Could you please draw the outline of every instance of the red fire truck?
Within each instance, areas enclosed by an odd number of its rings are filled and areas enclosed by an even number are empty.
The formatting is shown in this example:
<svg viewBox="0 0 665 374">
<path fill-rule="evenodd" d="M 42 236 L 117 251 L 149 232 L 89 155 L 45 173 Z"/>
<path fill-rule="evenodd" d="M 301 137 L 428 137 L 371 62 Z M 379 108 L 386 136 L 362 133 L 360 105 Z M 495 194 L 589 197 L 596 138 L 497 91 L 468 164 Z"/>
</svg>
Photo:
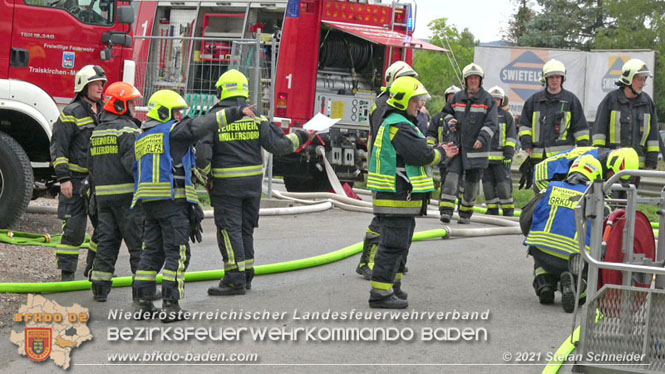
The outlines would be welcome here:
<svg viewBox="0 0 665 374">
<path fill-rule="evenodd" d="M 341 121 L 298 153 L 274 159 L 274 175 L 283 176 L 287 189 L 294 191 L 308 191 L 329 189 L 324 158 L 342 183 L 362 180 L 365 167 L 369 112 L 383 84 L 384 71 L 393 62 L 400 60 L 412 63 L 413 49 L 445 50 L 412 37 L 416 6 L 414 0 L 407 3 L 360 0 L 236 0 L 228 2 L 186 1 L 143 1 L 140 5 L 136 24 L 134 58 L 137 63 L 137 85 L 145 97 L 159 88 L 175 88 L 184 93 L 193 108 L 211 105 L 215 91 L 214 84 L 221 73 L 231 67 L 239 69 L 250 79 L 250 99 L 273 108 L 276 122 L 287 132 L 296 127 L 300 127 L 319 112 Z M 259 44 L 256 48 L 241 43 L 257 40 Z M 246 60 L 259 59 L 254 70 Z M 275 64 L 277 73 L 270 73 Z"/>
<path fill-rule="evenodd" d="M 113 0 L 0 0 L 0 227 L 6 227 L 22 214 L 33 195 L 47 190 L 54 182 L 53 171 L 50 164 L 49 145 L 52 127 L 59 115 L 59 110 L 74 98 L 74 76 L 76 71 L 88 64 L 95 64 L 103 67 L 111 81 L 124 80 L 133 80 L 133 63 L 130 59 L 132 42 L 130 34 L 135 13 L 128 2 Z"/>
</svg>

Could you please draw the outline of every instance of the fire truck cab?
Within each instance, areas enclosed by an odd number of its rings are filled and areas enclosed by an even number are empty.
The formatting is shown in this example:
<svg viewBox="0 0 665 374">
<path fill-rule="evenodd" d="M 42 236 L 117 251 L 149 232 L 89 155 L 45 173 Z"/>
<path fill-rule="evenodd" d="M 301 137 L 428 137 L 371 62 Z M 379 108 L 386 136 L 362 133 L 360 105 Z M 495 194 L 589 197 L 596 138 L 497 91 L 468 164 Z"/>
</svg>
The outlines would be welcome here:
<svg viewBox="0 0 665 374">
<path fill-rule="evenodd" d="M 58 119 L 59 110 L 74 99 L 74 76 L 79 69 L 88 64 L 100 65 L 106 72 L 109 82 L 132 79 L 131 39 L 129 35 L 134 17 L 134 12 L 128 2 L 115 0 L 0 0 L 0 227 L 6 227 L 24 212 L 31 198 L 55 183 L 50 162 L 49 145 L 53 123 Z"/>
</svg>

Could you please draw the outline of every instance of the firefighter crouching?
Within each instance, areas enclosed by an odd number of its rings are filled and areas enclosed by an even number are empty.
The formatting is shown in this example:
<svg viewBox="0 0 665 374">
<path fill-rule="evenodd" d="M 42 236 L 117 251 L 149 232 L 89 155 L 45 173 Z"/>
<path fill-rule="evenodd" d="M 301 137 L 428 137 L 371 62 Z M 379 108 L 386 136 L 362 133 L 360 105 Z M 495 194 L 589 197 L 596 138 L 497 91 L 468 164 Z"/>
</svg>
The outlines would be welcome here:
<svg viewBox="0 0 665 374">
<path fill-rule="evenodd" d="M 533 286 L 541 304 L 552 304 L 554 300 L 554 294 L 558 281 L 562 295 L 562 306 L 565 312 L 571 313 L 574 309 L 576 300 L 575 293 L 576 278 L 568 271 L 568 260 L 571 255 L 579 252 L 574 214 L 574 209 L 577 203 L 587 189 L 587 184 L 598 178 L 602 178 L 602 165 L 593 155 L 584 155 L 576 158 L 570 169 L 566 180 L 551 182 L 547 188 L 542 199 L 534 210 L 530 230 L 525 241 L 530 253 L 534 258 L 534 275 Z M 579 298 L 579 304 L 584 303 L 586 292 L 586 286 Z M 586 248 L 589 249 L 590 231 L 590 224 L 586 236 Z"/>
<path fill-rule="evenodd" d="M 515 149 L 516 137 L 516 129 L 514 124 L 514 120 L 511 113 L 503 109 L 505 106 L 506 96 L 503 90 L 499 86 L 494 86 L 487 91 L 494 99 L 497 105 L 498 121 L 498 131 L 495 132 L 490 144 L 489 164 L 482 177 L 484 194 L 487 206 L 487 214 L 494 215 L 499 215 L 499 206 L 501 206 L 504 216 L 514 216 L 514 205 L 512 191 L 511 164 Z"/>
<path fill-rule="evenodd" d="M 448 173 L 443 184 L 440 205 L 442 223 L 450 222 L 453 213 L 460 178 L 464 179 L 464 192 L 459 207 L 459 224 L 468 224 L 472 215 L 475 202 L 479 189 L 479 184 L 484 169 L 488 167 L 490 142 L 498 127 L 497 106 L 493 98 L 481 87 L 484 73 L 481 67 L 473 63 L 466 66 L 463 70 L 465 89 L 456 94 L 446 105 L 443 110 L 445 122 L 456 135 L 455 145 L 459 147 L 460 154 L 447 162 Z"/>
<path fill-rule="evenodd" d="M 210 191 L 211 204 L 213 205 L 218 244 L 224 263 L 224 275 L 217 287 L 208 288 L 208 295 L 242 295 L 250 288 L 254 275 L 254 258 L 253 233 L 258 224 L 262 188 L 263 166 L 262 147 L 269 152 L 280 155 L 294 152 L 311 137 L 307 132 L 299 131 L 285 135 L 281 129 L 262 116 L 252 118 L 244 117 L 213 133 L 206 135 L 196 146 L 199 165 L 203 165 L 204 170 L 211 168 L 212 174 L 212 187 Z M 247 78 L 239 71 L 231 69 L 220 76 L 216 84 L 220 101 L 211 109 L 211 113 L 217 113 L 227 108 L 246 105 L 249 95 Z"/>
<path fill-rule="evenodd" d="M 371 146 L 374 141 L 388 109 L 390 109 L 387 103 L 390 94 L 389 90 L 395 80 L 400 77 L 407 76 L 417 78 L 418 74 L 405 61 L 396 61 L 387 68 L 384 76 L 386 85 L 384 90 L 378 95 L 370 111 L 370 134 L 368 138 L 368 151 L 371 156 Z M 363 249 L 359 263 L 356 268 L 356 272 L 366 280 L 370 279 L 376 253 L 381 235 L 381 229 L 378 222 L 378 218 L 375 214 L 367 229 L 363 242 Z"/>
<path fill-rule="evenodd" d="M 144 216 L 139 204 L 130 210 L 134 186 L 133 166 L 135 161 L 134 152 L 134 142 L 141 132 L 139 128 L 141 122 L 134 118 L 136 101 L 142 97 L 141 93 L 131 84 L 123 82 L 114 82 L 106 90 L 105 95 L 106 103 L 99 117 L 100 123 L 94 130 L 90 139 L 88 166 L 94 185 L 99 220 L 97 229 L 98 237 L 98 248 L 93 264 L 90 278 L 94 300 L 104 302 L 111 289 L 114 270 L 122 240 L 124 239 L 130 255 L 130 267 L 133 275 L 136 272 L 140 257 Z"/>
<path fill-rule="evenodd" d="M 434 184 L 428 166 L 438 165 L 445 157 L 442 149 L 430 147 L 424 136 L 415 124 L 418 113 L 429 97 L 426 88 L 414 77 L 400 77 L 395 80 L 390 89 L 390 97 L 387 102 L 390 107 L 374 141 L 370 162 L 367 186 L 373 193 L 373 210 L 378 219 L 382 233 L 372 272 L 369 304 L 370 308 L 388 308 L 399 309 L 408 307 L 407 294 L 401 288 L 401 281 L 407 256 L 415 226 L 415 217 L 426 213 L 429 192 L 434 191 Z M 450 158 L 456 153 L 457 148 L 445 146 L 446 152 Z"/>
<path fill-rule="evenodd" d="M 86 157 L 88 153 L 90 136 L 98 123 L 98 114 L 102 109 L 103 105 L 102 96 L 103 88 L 107 81 L 105 73 L 101 67 L 93 65 L 87 65 L 76 73 L 74 90 L 76 96 L 72 103 L 66 106 L 53 126 L 53 133 L 50 145 L 50 153 L 57 178 L 60 183 L 60 189 L 58 211 L 58 218 L 64 220 L 63 233 L 60 247 L 55 251 L 57 262 L 57 268 L 61 270 L 61 280 L 66 281 L 74 280 L 74 275 L 77 265 L 80 245 L 84 242 L 87 223 L 86 206 L 85 200 L 79 193 L 88 173 Z M 87 263 L 91 266 L 96 250 L 96 234 L 93 234 L 88 253 Z M 89 212 L 93 226 L 96 226 L 96 217 L 93 212 Z M 85 276 L 87 277 L 89 268 L 86 267 Z"/>
<path fill-rule="evenodd" d="M 144 246 L 133 285 L 133 293 L 136 297 L 135 306 L 143 319 L 157 311 L 152 301 L 156 291 L 156 275 L 164 263 L 162 289 L 163 302 L 162 309 L 166 314 L 162 321 L 166 323 L 182 320 L 187 316 L 182 314 L 178 301 L 184 297 L 184 275 L 190 259 L 189 236 L 197 237 L 202 214 L 192 179 L 192 171 L 195 162 L 192 145 L 208 134 L 239 119 L 244 115 L 253 117 L 252 107 L 232 107 L 195 119 L 183 118 L 183 112 L 188 106 L 181 96 L 171 90 L 161 90 L 154 93 L 149 100 L 147 116 L 151 119 L 142 124 L 143 133 L 137 138 L 135 145 L 136 162 L 134 168 L 135 190 L 131 207 L 141 200 L 146 217 L 143 240 Z"/>
</svg>

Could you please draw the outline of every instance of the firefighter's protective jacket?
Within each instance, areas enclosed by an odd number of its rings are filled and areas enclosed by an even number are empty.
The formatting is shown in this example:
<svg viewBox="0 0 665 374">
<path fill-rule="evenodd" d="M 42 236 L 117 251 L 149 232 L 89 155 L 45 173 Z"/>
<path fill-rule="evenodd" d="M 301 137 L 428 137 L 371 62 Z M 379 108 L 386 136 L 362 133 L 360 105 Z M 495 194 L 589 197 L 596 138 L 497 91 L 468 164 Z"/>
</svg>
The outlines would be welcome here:
<svg viewBox="0 0 665 374">
<path fill-rule="evenodd" d="M 643 91 L 636 99 L 628 99 L 622 89 L 618 89 L 607 94 L 598 107 L 596 120 L 592 131 L 593 145 L 613 149 L 623 147 L 632 147 L 638 154 L 640 161 L 640 168 L 649 167 L 654 169 L 657 165 L 659 148 L 658 137 L 658 120 L 654 102 L 648 94 Z"/>
<path fill-rule="evenodd" d="M 516 129 L 513 117 L 511 113 L 497 106 L 498 122 L 498 129 L 492 138 L 491 143 L 489 161 L 491 163 L 500 163 L 505 159 L 512 160 L 514 154 L 516 142 Z"/>
<path fill-rule="evenodd" d="M 197 144 L 197 164 L 205 171 L 210 164 L 216 188 L 220 186 L 225 195 L 233 196 L 234 193 L 241 194 L 249 192 L 261 193 L 261 181 L 263 173 L 263 162 L 261 147 L 274 154 L 279 155 L 291 153 L 297 150 L 309 137 L 305 131 L 298 131 L 285 135 L 281 129 L 262 116 L 258 116 L 254 119 L 247 117 L 241 118 L 212 134 L 208 135 Z M 231 98 L 220 102 L 211 109 L 212 113 L 237 105 L 245 105 L 245 98 Z"/>
<path fill-rule="evenodd" d="M 58 119 L 53 126 L 53 131 L 50 146 L 50 154 L 58 181 L 63 182 L 69 181 L 72 177 L 83 178 L 88 174 L 87 163 L 87 158 L 89 146 L 89 140 L 93 130 L 99 123 L 97 115 L 93 111 L 90 104 L 78 95 L 75 100 L 64 108 Z M 102 110 L 103 103 L 97 103 L 98 113 Z"/>
<path fill-rule="evenodd" d="M 370 162 L 367 188 L 374 191 L 373 210 L 375 214 L 403 216 L 412 216 L 421 215 L 426 208 L 429 192 L 434 191 L 434 184 L 428 166 L 434 166 L 441 162 L 445 157 L 442 150 L 429 146 L 424 136 L 414 123 L 417 119 L 410 117 L 404 112 L 391 109 L 380 128 L 373 146 Z"/>
<path fill-rule="evenodd" d="M 531 227 L 524 244 L 537 247 L 542 251 L 553 256 L 567 260 L 571 254 L 578 253 L 579 249 L 574 214 L 574 208 L 588 187 L 583 184 L 572 185 L 564 181 L 550 182 L 544 197 L 538 204 L 534 211 Z M 589 224 L 586 236 L 586 246 L 589 250 L 591 226 Z"/>
<path fill-rule="evenodd" d="M 457 121 L 455 133 L 458 139 L 454 142 L 460 147 L 460 152 L 456 157 L 462 157 L 462 165 L 465 170 L 470 169 L 486 168 L 488 164 L 491 140 L 498 128 L 497 106 L 492 96 L 481 87 L 479 92 L 469 97 L 466 90 L 458 92 L 446 105 L 443 110 L 445 122 L 447 126 L 454 117 Z M 473 150 L 473 145 L 478 139 L 482 144 L 482 148 Z"/>
<path fill-rule="evenodd" d="M 132 203 L 132 208 L 138 200 L 144 199 L 153 200 L 176 199 L 184 198 L 191 203 L 199 203 L 191 178 L 192 168 L 196 165 L 192 146 L 203 137 L 218 130 L 243 117 L 242 107 L 230 107 L 195 119 L 185 118 L 179 122 L 171 121 L 166 123 L 150 120 L 143 123 L 142 128 L 145 132 L 139 136 L 135 144 L 135 153 L 136 159 L 134 168 L 135 190 Z"/>
<path fill-rule="evenodd" d="M 572 92 L 563 89 L 560 93 L 553 95 L 544 89 L 533 95 L 525 102 L 520 119 L 520 128 L 519 135 L 523 149 L 533 149 L 531 157 L 537 161 L 567 150 L 572 148 L 576 145 L 581 146 L 586 146 L 590 144 L 589 130 L 582 106 L 578 98 Z"/>
<path fill-rule="evenodd" d="M 96 127 L 91 136 L 88 163 L 87 165 L 92 178 L 99 207 L 108 207 L 131 198 L 135 188 L 133 172 L 133 167 L 135 160 L 134 144 L 141 131 L 139 127 L 140 121 L 126 115 L 119 115 L 103 110 L 100 116 L 100 124 Z"/>
<path fill-rule="evenodd" d="M 608 149 L 586 146 L 588 147 L 577 147 L 567 151 L 557 154 L 546 159 L 534 167 L 534 187 L 537 192 L 544 191 L 551 181 L 560 180 L 565 179 L 570 168 L 576 158 L 583 155 L 589 154 L 599 160 L 603 168 L 602 175 L 605 179 L 608 171 L 606 164 L 608 156 L 610 151 Z"/>
</svg>

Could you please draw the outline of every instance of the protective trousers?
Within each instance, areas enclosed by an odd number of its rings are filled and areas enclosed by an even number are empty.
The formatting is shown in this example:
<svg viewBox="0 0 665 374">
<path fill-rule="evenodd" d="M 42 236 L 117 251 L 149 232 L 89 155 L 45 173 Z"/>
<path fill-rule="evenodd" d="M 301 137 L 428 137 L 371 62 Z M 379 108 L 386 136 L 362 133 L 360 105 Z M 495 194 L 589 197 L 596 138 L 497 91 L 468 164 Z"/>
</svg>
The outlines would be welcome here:
<svg viewBox="0 0 665 374">
<path fill-rule="evenodd" d="M 81 179 L 71 179 L 74 193 L 72 197 L 68 199 L 62 194 L 59 195 L 58 218 L 64 220 L 63 227 L 63 234 L 61 240 L 61 246 L 55 251 L 56 259 L 56 268 L 66 272 L 76 272 L 80 247 L 85 238 L 87 223 L 87 219 L 85 203 L 84 199 L 78 194 L 81 186 Z M 88 252 L 89 257 L 94 259 L 94 254 L 97 250 L 97 234 L 96 229 L 97 223 L 96 214 L 89 215 L 93 226 L 93 235 L 90 242 L 90 248 Z"/>
<path fill-rule="evenodd" d="M 363 243 L 363 251 L 361 255 L 360 262 L 358 266 L 360 268 L 367 266 L 369 269 L 373 269 L 374 263 L 374 259 L 377 251 L 381 236 L 381 228 L 379 224 L 379 220 L 378 216 L 374 216 L 371 222 L 366 231 L 366 234 Z"/>
<path fill-rule="evenodd" d="M 412 241 L 412 237 L 415 229 L 415 217 L 411 216 L 404 217 L 381 215 L 377 218 L 382 229 L 382 233 L 378 249 L 374 261 L 374 266 L 370 284 L 372 289 L 377 295 L 384 296 L 388 296 L 393 293 L 393 285 L 402 279 L 409 249 Z"/>
<path fill-rule="evenodd" d="M 218 195 L 211 198 L 217 231 L 218 246 L 223 258 L 225 274 L 221 282 L 236 288 L 245 287 L 246 281 L 250 281 L 253 273 L 254 261 L 253 233 L 258 224 L 260 204 L 260 196 L 251 196 L 239 197 L 226 195 L 222 197 Z"/>
<path fill-rule="evenodd" d="M 163 264 L 162 294 L 163 300 L 174 301 L 184 298 L 184 276 L 190 260 L 190 250 L 188 242 L 189 226 L 188 216 L 189 204 L 184 198 L 174 200 L 161 200 L 142 203 L 145 214 L 144 232 L 143 237 L 144 248 L 141 254 L 133 285 L 136 297 L 144 300 L 152 298 L 156 291 L 156 277 Z"/>
<path fill-rule="evenodd" d="M 100 208 L 98 212 L 99 220 L 97 231 L 99 235 L 98 249 L 93 264 L 91 276 L 91 281 L 93 285 L 93 292 L 101 292 L 101 295 L 107 295 L 111 288 L 114 271 L 122 240 L 124 240 L 129 253 L 130 268 L 133 276 L 136 272 L 140 261 L 142 242 L 144 214 L 140 204 L 130 210 L 131 198 L 126 201 L 120 202 L 116 205 Z"/>
<path fill-rule="evenodd" d="M 509 167 L 502 164 L 494 164 L 492 162 L 484 172 L 482 177 L 483 189 L 487 206 L 487 214 L 498 215 L 499 211 L 499 206 L 502 208 L 504 216 L 512 216 L 514 213 L 514 204 L 512 194 L 512 181 Z"/>
<path fill-rule="evenodd" d="M 462 218 L 470 218 L 473 213 L 473 209 L 478 193 L 480 180 L 482 175 L 483 169 L 470 169 L 462 170 L 462 164 L 461 157 L 455 157 L 448 167 L 448 173 L 442 187 L 440 207 L 440 213 L 452 216 L 454 209 L 456 196 L 458 189 L 458 183 L 460 183 L 460 177 L 463 172 L 463 182 L 464 190 L 463 197 L 460 203 L 459 210 L 459 216 Z"/>
</svg>

